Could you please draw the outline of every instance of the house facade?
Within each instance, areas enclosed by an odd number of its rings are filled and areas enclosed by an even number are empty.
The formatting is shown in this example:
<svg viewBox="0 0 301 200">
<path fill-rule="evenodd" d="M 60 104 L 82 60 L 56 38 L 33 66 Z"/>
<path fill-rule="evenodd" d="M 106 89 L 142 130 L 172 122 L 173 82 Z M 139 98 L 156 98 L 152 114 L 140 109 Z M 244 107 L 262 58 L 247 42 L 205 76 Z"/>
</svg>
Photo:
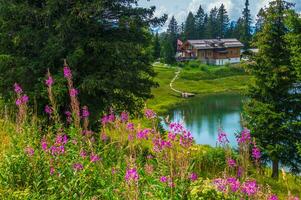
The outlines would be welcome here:
<svg viewBox="0 0 301 200">
<path fill-rule="evenodd" d="M 189 40 L 183 43 L 182 44 L 178 42 L 178 52 L 176 57 L 178 61 L 186 60 L 197 59 L 204 63 L 208 64 L 217 65 L 224 65 L 228 63 L 239 63 L 241 60 L 241 49 L 244 45 L 236 39 L 206 39 L 204 40 Z"/>
</svg>

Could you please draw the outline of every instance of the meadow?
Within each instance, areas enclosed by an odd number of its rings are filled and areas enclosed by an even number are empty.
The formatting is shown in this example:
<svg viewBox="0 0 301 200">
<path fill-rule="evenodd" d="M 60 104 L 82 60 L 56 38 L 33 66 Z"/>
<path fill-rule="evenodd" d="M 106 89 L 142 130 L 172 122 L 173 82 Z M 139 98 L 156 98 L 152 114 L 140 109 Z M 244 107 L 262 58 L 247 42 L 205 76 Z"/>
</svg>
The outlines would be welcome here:
<svg viewBox="0 0 301 200">
<path fill-rule="evenodd" d="M 158 125 L 158 115 L 153 110 L 145 108 L 142 115 L 134 119 L 125 111 L 117 113 L 112 110 L 108 113 L 102 115 L 98 123 L 100 128 L 91 131 L 89 119 L 90 112 L 88 107 L 81 105 L 77 97 L 78 91 L 72 81 L 72 73 L 69 67 L 65 65 L 64 74 L 70 97 L 70 110 L 60 114 L 52 90 L 55 81 L 49 72 L 44 84 L 48 91 L 49 103 L 44 110 L 46 118 L 38 118 L 29 106 L 30 100 L 19 84 L 14 85 L 17 112 L 15 120 L 0 120 L 0 138 L 6 141 L 1 147 L 0 180 L 0 199 L 152 199 L 249 199 L 265 199 L 269 200 L 282 199 L 297 200 L 301 194 L 300 185 L 300 178 L 291 175 L 283 171 L 279 181 L 268 178 L 271 171 L 261 166 L 261 153 L 249 131 L 246 127 L 237 137 L 239 147 L 236 151 L 229 146 L 227 135 L 223 130 L 219 130 L 218 144 L 216 148 L 205 146 L 196 145 L 190 132 L 180 124 L 166 120 L 169 125 L 169 131 L 162 131 Z M 171 76 L 174 69 L 168 69 Z"/>
<path fill-rule="evenodd" d="M 169 86 L 170 82 L 174 77 L 176 73 L 180 68 L 181 72 L 178 78 L 174 83 L 174 88 L 178 89 L 178 90 L 196 94 L 197 95 L 204 95 L 208 94 L 217 93 L 237 92 L 241 93 L 245 90 L 249 81 L 251 81 L 251 76 L 247 75 L 244 71 L 243 67 L 239 66 L 215 66 L 203 65 L 199 63 L 195 62 L 189 63 L 178 66 L 174 66 L 166 65 L 158 63 L 154 65 L 155 72 L 157 73 L 155 80 L 159 83 L 159 87 L 152 90 L 152 94 L 154 95 L 154 98 L 147 101 L 147 106 L 153 109 L 159 113 L 166 113 L 170 109 L 174 107 L 179 103 L 190 100 L 188 99 L 179 98 L 180 95 L 172 91 Z"/>
</svg>

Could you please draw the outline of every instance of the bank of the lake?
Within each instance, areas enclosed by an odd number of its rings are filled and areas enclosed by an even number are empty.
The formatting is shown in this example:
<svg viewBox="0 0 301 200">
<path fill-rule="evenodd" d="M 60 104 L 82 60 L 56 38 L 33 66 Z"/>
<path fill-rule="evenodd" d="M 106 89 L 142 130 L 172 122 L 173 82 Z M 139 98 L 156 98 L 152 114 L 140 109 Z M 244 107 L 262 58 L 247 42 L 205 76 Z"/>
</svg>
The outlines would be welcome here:
<svg viewBox="0 0 301 200">
<path fill-rule="evenodd" d="M 222 93 L 240 93 L 244 92 L 246 88 L 249 81 L 251 81 L 251 78 L 252 77 L 241 71 L 240 67 L 236 66 L 207 66 L 201 65 L 196 67 L 190 66 L 181 68 L 181 72 L 178 78 L 173 85 L 178 90 L 196 94 L 196 97 L 192 98 L 197 98 L 204 95 Z M 157 74 L 155 79 L 159 84 L 159 88 L 153 88 L 152 93 L 154 96 L 154 98 L 147 101 L 147 107 L 152 109 L 161 114 L 166 114 L 170 109 L 175 108 L 178 104 L 191 100 L 189 99 L 185 99 L 180 97 L 180 95 L 171 90 L 169 85 L 179 68 L 161 64 L 155 64 L 154 68 Z"/>
</svg>

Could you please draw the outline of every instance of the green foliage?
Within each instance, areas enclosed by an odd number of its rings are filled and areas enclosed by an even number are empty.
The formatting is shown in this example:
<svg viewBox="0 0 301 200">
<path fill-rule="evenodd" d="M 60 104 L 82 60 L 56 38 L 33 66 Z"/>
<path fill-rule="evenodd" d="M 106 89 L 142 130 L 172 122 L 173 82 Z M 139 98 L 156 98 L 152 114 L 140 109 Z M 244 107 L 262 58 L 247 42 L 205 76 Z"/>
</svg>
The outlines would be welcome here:
<svg viewBox="0 0 301 200">
<path fill-rule="evenodd" d="M 185 25 L 184 33 L 185 35 L 185 40 L 189 40 L 196 39 L 198 38 L 196 24 L 196 20 L 194 15 L 190 12 L 189 13 L 186 20 Z"/>
<path fill-rule="evenodd" d="M 9 98 L 12 85 L 17 81 L 26 89 L 30 89 L 30 98 L 35 99 L 41 109 L 45 104 L 45 98 L 41 95 L 43 90 L 43 79 L 48 67 L 55 76 L 62 77 L 61 68 L 65 57 L 74 71 L 74 80 L 81 90 L 80 97 L 83 103 L 93 106 L 96 114 L 113 106 L 117 110 L 137 111 L 143 106 L 143 102 L 151 96 L 151 87 L 156 86 L 152 79 L 154 72 L 151 65 L 151 35 L 149 29 L 151 25 L 161 25 L 167 17 L 157 18 L 152 17 L 156 9 L 136 7 L 136 0 L 107 0 L 80 1 L 71 3 L 67 0 L 60 1 L 56 0 L 44 1 L 0 1 L 0 90 L 3 97 Z M 59 91 L 65 101 L 60 103 L 63 109 L 67 104 L 67 99 L 61 91 Z M 65 88 L 61 84 L 59 88 Z"/>
<path fill-rule="evenodd" d="M 259 52 L 255 58 L 255 62 L 248 67 L 255 79 L 254 84 L 250 86 L 248 94 L 250 100 L 245 107 L 245 118 L 248 122 L 248 126 L 257 140 L 258 145 L 264 149 L 264 157 L 273 161 L 273 177 L 278 177 L 278 172 L 279 162 L 288 166 L 295 172 L 300 172 L 301 168 L 300 164 L 301 158 L 297 153 L 295 143 L 301 140 L 300 114 L 301 110 L 300 93 L 294 91 L 294 84 L 298 81 L 297 76 L 296 69 L 291 62 L 291 53 L 289 52 L 290 44 L 284 39 L 289 32 L 285 24 L 288 12 L 291 8 L 291 4 L 281 0 L 271 1 L 265 12 L 265 22 L 261 32 L 257 33 L 255 45 L 259 47 Z"/>
</svg>

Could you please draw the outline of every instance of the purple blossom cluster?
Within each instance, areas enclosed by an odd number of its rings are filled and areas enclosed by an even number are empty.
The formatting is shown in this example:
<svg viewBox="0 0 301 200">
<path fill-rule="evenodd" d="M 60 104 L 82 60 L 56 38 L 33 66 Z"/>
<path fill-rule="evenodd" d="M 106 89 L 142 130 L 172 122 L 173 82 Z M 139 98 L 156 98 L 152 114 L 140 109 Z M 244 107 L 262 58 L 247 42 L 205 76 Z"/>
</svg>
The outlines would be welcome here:
<svg viewBox="0 0 301 200">
<path fill-rule="evenodd" d="M 127 123 L 126 129 L 130 131 L 134 131 L 135 126 L 134 123 L 129 123 L 131 122 Z"/>
<path fill-rule="evenodd" d="M 174 133 L 177 134 L 182 133 L 185 129 L 184 127 L 181 123 L 173 122 L 169 124 L 169 130 Z"/>
<path fill-rule="evenodd" d="M 236 160 L 229 158 L 228 160 L 227 158 L 227 163 L 230 168 L 233 168 L 237 166 Z"/>
<path fill-rule="evenodd" d="M 79 91 L 77 89 L 73 88 L 71 88 L 69 94 L 71 97 L 76 97 L 79 93 Z"/>
<path fill-rule="evenodd" d="M 84 106 L 82 109 L 82 117 L 84 118 L 88 118 L 90 115 L 90 113 L 87 106 Z"/>
<path fill-rule="evenodd" d="M 26 95 L 24 95 L 20 97 L 16 100 L 16 105 L 19 106 L 27 104 L 29 100 L 29 97 Z"/>
<path fill-rule="evenodd" d="M 68 79 L 72 78 L 72 74 L 71 70 L 68 66 L 64 66 L 63 73 L 64 71 L 64 77 L 66 78 L 70 78 Z"/>
<path fill-rule="evenodd" d="M 124 113 L 123 111 L 120 115 L 120 119 L 122 123 L 126 123 L 129 119 L 129 114 L 128 113 L 124 111 Z"/>
<path fill-rule="evenodd" d="M 54 83 L 54 78 L 53 80 L 52 76 L 49 75 L 45 81 L 45 84 L 49 87 L 51 87 Z"/>
<path fill-rule="evenodd" d="M 47 113 L 49 115 L 51 115 L 53 113 L 53 109 L 48 105 L 46 105 L 44 110 L 46 114 Z"/>
<path fill-rule="evenodd" d="M 131 168 L 127 170 L 125 176 L 125 180 L 129 183 L 133 181 L 133 182 L 137 182 L 139 179 L 139 175 L 136 168 Z"/>
<path fill-rule="evenodd" d="M 154 138 L 153 141 L 153 150 L 156 152 L 160 152 L 167 148 L 171 148 L 172 146 L 171 142 L 169 141 L 164 140 L 161 138 Z"/>
<path fill-rule="evenodd" d="M 138 131 L 138 132 L 136 136 L 137 136 L 137 139 L 143 139 L 148 140 L 149 136 L 150 132 L 151 133 L 150 129 L 144 129 L 140 131 Z"/>
<path fill-rule="evenodd" d="M 227 134 L 221 129 L 219 129 L 218 132 L 218 140 L 219 144 L 224 145 L 228 144 L 229 142 L 228 137 L 227 139 Z"/>
<path fill-rule="evenodd" d="M 94 163 L 100 160 L 100 157 L 96 154 L 92 152 L 90 156 L 90 161 Z"/>
<path fill-rule="evenodd" d="M 14 90 L 16 94 L 22 94 L 23 92 L 22 88 L 19 84 L 15 83 L 14 86 Z"/>
<path fill-rule="evenodd" d="M 33 148 L 31 147 L 26 147 L 24 150 L 24 152 L 28 155 L 26 156 L 32 157 L 33 156 L 35 152 Z"/>
<path fill-rule="evenodd" d="M 237 140 L 239 144 L 242 143 L 249 143 L 251 140 L 250 130 L 246 128 L 245 127 L 241 133 L 240 138 L 239 136 Z"/>
<path fill-rule="evenodd" d="M 115 121 L 115 117 L 114 113 L 109 113 L 111 114 L 105 115 L 103 116 L 101 120 L 102 125 L 105 125 L 109 123 L 113 123 Z"/>
<path fill-rule="evenodd" d="M 149 109 L 146 109 L 144 115 L 145 113 L 145 117 L 148 119 L 152 119 L 156 118 L 156 114 L 153 110 Z"/>
<path fill-rule="evenodd" d="M 261 157 L 261 153 L 260 149 L 256 146 L 255 145 L 252 149 L 252 156 L 257 162 Z"/>
<path fill-rule="evenodd" d="M 255 180 L 248 180 L 244 182 L 241 184 L 239 180 L 233 177 L 231 177 L 224 179 L 222 178 L 218 178 L 213 180 L 213 184 L 217 189 L 219 191 L 223 192 L 227 192 L 229 191 L 234 193 L 239 191 L 246 195 L 250 197 L 255 195 L 258 192 L 259 188 Z"/>
<path fill-rule="evenodd" d="M 195 173 L 191 173 L 189 177 L 192 182 L 196 181 L 198 179 L 198 175 Z"/>
<path fill-rule="evenodd" d="M 80 171 L 84 169 L 82 168 L 84 168 L 82 164 L 78 163 L 74 163 L 76 164 L 73 164 L 73 167 L 74 171 Z"/>
<path fill-rule="evenodd" d="M 179 138 L 180 145 L 187 148 L 191 146 L 192 145 L 194 140 L 192 135 L 191 132 L 190 132 L 186 130 L 184 130 L 182 134 L 181 136 L 180 134 L 180 140 Z"/>
</svg>

